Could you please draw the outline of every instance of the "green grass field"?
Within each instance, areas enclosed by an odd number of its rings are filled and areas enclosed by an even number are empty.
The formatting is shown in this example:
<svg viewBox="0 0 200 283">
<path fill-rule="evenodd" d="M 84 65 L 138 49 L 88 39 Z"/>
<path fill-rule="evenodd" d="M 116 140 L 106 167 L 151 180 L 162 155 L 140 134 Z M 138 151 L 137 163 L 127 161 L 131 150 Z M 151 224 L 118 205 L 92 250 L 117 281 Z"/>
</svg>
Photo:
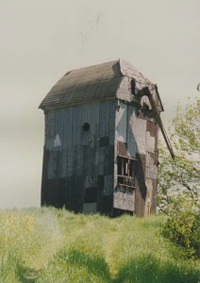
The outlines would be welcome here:
<svg viewBox="0 0 200 283">
<path fill-rule="evenodd" d="M 111 282 L 115 283 L 142 282 L 157 282 L 161 283 L 192 282 L 196 283 L 199 281 L 200 267 L 197 261 L 185 258 L 183 249 L 176 246 L 171 243 L 161 235 L 160 230 L 163 226 L 166 219 L 162 216 L 153 216 L 142 218 L 131 217 L 127 215 L 114 219 L 110 219 L 106 217 L 97 215 L 76 215 L 63 209 L 59 210 L 52 208 L 42 208 L 40 209 L 31 208 L 27 209 L 5 210 L 0 211 L 0 282 L 5 283 L 13 283 L 17 282 L 32 283 L 36 282 L 40 283 L 65 282 L 69 283 L 73 282 Z"/>
</svg>

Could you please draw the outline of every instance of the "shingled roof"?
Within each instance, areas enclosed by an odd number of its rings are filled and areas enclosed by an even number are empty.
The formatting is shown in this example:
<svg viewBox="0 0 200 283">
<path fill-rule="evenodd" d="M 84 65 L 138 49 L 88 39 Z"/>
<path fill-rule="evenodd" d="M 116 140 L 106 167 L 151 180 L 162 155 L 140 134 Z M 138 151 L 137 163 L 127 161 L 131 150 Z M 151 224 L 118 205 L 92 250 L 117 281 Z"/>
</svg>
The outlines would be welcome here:
<svg viewBox="0 0 200 283">
<path fill-rule="evenodd" d="M 72 104 L 82 102 L 92 101 L 111 98 L 116 96 L 119 87 L 124 77 L 127 77 L 135 80 L 138 85 L 138 89 L 141 89 L 146 86 L 154 85 L 147 79 L 136 69 L 129 63 L 124 60 L 121 59 L 117 60 L 83 68 L 70 71 L 65 74 L 53 87 L 40 104 L 39 108 L 44 109 L 55 107 L 63 107 Z"/>
</svg>

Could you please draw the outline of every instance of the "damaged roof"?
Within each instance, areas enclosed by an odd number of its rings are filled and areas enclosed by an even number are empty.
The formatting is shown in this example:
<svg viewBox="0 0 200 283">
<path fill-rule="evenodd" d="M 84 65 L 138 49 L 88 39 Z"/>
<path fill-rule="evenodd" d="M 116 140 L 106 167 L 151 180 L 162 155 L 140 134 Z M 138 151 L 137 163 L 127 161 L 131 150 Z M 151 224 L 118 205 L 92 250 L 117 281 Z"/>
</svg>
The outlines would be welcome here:
<svg viewBox="0 0 200 283">
<path fill-rule="evenodd" d="M 129 78 L 134 80 L 136 85 L 136 89 L 140 90 L 146 87 L 149 87 L 155 89 L 155 85 L 147 79 L 136 69 L 129 63 L 122 59 L 117 60 L 83 68 L 74 70 L 68 72 L 56 83 L 43 100 L 38 108 L 45 109 L 43 110 L 54 107 L 63 107 L 72 104 L 83 102 L 99 100 L 112 98 L 117 96 L 117 91 L 124 77 Z"/>
</svg>

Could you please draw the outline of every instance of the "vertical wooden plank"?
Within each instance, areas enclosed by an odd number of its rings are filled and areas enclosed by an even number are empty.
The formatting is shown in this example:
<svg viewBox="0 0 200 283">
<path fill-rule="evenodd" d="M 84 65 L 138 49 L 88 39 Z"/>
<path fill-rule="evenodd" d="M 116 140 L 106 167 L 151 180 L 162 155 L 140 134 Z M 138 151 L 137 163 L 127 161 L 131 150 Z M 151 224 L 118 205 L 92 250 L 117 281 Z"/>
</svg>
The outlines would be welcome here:
<svg viewBox="0 0 200 283">
<path fill-rule="evenodd" d="M 46 116 L 46 135 L 49 139 L 50 138 L 55 136 L 55 109 L 51 109 L 53 110 L 48 111 L 45 116 Z"/>
<path fill-rule="evenodd" d="M 67 139 L 66 134 L 67 120 L 67 110 L 68 108 L 66 107 L 64 108 L 63 109 L 63 148 L 66 149 L 67 147 Z"/>
<path fill-rule="evenodd" d="M 115 139 L 115 114 L 116 104 L 116 100 L 110 100 L 109 103 L 109 125 L 110 123 L 109 128 L 109 139 L 110 145 L 114 145 Z"/>
<path fill-rule="evenodd" d="M 66 175 L 69 177 L 73 176 L 73 148 L 68 148 L 67 151 L 67 162 L 66 171 Z"/>
<path fill-rule="evenodd" d="M 121 159 L 122 163 L 122 166 L 121 175 L 124 175 L 124 158 Z"/>
<path fill-rule="evenodd" d="M 62 108 L 60 109 L 56 109 L 55 114 L 55 133 L 54 142 L 55 140 L 54 145 L 54 150 L 59 151 L 61 151 L 63 147 L 63 112 L 64 112 Z M 60 144 L 59 146 L 55 146 L 55 144 Z"/>
<path fill-rule="evenodd" d="M 67 149 L 62 149 L 61 159 L 62 165 L 61 178 L 65 178 L 66 177 L 67 163 Z"/>
<path fill-rule="evenodd" d="M 73 106 L 73 112 L 72 129 L 72 135 L 73 145 L 79 145 L 81 141 L 81 115 L 82 117 L 81 108 L 82 110 L 81 105 L 76 105 L 78 106 Z"/>
<path fill-rule="evenodd" d="M 99 120 L 100 128 L 100 137 L 107 136 L 109 136 L 109 100 L 105 101 L 100 102 L 100 122 Z"/>
<path fill-rule="evenodd" d="M 65 125 L 65 129 L 64 129 L 66 134 L 66 138 L 65 142 L 66 148 L 71 148 L 72 146 L 72 134 L 73 126 L 72 128 L 73 114 L 73 107 L 67 107 L 66 110 Z"/>
<path fill-rule="evenodd" d="M 83 111 L 82 109 L 82 122 L 83 124 L 87 122 L 89 123 L 90 119 L 90 116 L 91 108 L 89 104 L 83 104 L 82 107 Z"/>
<path fill-rule="evenodd" d="M 89 105 L 87 105 L 91 107 L 91 115 L 90 120 L 91 130 L 96 136 L 96 125 L 99 124 L 99 116 L 100 106 L 100 102 L 95 102 L 97 103 L 92 103 Z"/>
</svg>

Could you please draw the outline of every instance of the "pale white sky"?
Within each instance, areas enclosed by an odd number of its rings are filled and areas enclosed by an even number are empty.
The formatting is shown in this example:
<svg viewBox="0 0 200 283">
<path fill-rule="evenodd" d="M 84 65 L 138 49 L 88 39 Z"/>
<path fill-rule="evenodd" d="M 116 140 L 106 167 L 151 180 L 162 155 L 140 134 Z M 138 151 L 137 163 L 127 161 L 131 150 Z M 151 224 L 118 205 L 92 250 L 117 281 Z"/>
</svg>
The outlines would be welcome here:
<svg viewBox="0 0 200 283">
<path fill-rule="evenodd" d="M 188 95 L 194 98 L 200 94 L 195 90 L 200 78 L 199 45 L 199 13 L 200 5 L 198 0 L 65 0 L 0 0 L 0 63 L 0 97 L 1 101 L 0 122 L 0 208 L 39 206 L 40 199 L 41 175 L 44 133 L 43 114 L 38 108 L 41 101 L 50 89 L 64 73 L 72 69 L 117 59 L 120 57 L 128 61 L 143 73 L 143 75 L 158 85 L 165 111 L 162 115 L 166 128 L 169 120 L 173 117 L 175 107 L 178 101 L 186 103 Z"/>
</svg>

